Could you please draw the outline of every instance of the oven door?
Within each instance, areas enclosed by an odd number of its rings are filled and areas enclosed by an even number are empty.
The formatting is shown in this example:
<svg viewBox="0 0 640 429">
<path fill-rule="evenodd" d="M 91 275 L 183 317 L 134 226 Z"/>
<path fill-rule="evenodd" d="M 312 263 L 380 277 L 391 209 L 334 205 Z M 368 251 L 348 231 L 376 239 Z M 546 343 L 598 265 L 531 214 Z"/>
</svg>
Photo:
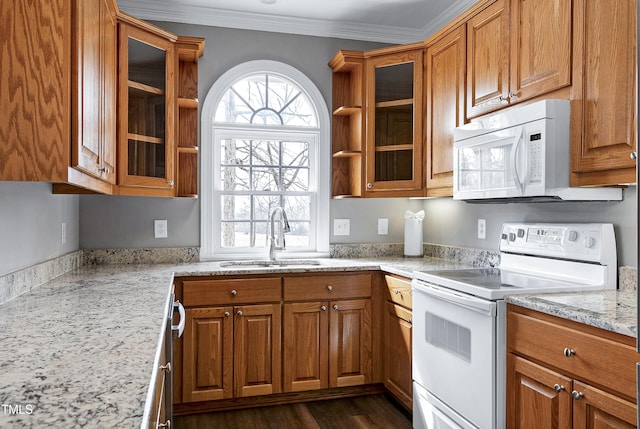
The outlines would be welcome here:
<svg viewBox="0 0 640 429">
<path fill-rule="evenodd" d="M 433 405 L 453 421 L 469 422 L 476 427 L 486 429 L 496 428 L 497 412 L 496 335 L 497 325 L 496 321 L 497 303 L 457 292 L 418 280 L 412 282 L 413 294 L 413 363 L 412 367 L 414 382 L 422 387 L 434 397 Z M 467 427 L 468 423 L 459 426 Z"/>
</svg>

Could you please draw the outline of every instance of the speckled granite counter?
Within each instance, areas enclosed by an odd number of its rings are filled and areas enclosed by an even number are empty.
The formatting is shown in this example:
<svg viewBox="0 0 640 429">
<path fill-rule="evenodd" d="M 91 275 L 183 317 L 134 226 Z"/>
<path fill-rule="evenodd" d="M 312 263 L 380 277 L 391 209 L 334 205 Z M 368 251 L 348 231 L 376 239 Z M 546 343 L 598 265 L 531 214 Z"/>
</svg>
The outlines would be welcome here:
<svg viewBox="0 0 640 429">
<path fill-rule="evenodd" d="M 0 428 L 56 427 L 137 428 L 146 425 L 145 400 L 150 387 L 157 345 L 163 328 L 163 314 L 173 276 L 267 273 L 341 271 L 379 269 L 410 277 L 413 270 L 453 268 L 467 266 L 433 258 L 387 258 L 371 260 L 324 259 L 320 266 L 258 267 L 222 267 L 216 262 L 184 264 L 82 266 L 0 306 Z"/>
<path fill-rule="evenodd" d="M 510 303 L 559 317 L 633 337 L 637 337 L 637 321 L 636 290 L 625 290 L 623 291 L 598 291 L 574 293 L 541 294 L 537 295 L 516 295 L 506 297 L 506 301 Z"/>
</svg>

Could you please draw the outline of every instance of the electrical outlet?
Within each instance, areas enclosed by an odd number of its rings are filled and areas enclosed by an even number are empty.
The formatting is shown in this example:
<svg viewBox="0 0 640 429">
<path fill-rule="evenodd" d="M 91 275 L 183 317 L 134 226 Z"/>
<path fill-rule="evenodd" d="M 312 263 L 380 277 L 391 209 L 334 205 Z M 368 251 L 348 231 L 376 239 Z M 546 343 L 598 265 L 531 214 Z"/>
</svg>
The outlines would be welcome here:
<svg viewBox="0 0 640 429">
<path fill-rule="evenodd" d="M 388 219 L 384 218 L 379 218 L 378 221 L 377 232 L 378 230 L 378 235 L 387 235 L 388 233 Z"/>
<path fill-rule="evenodd" d="M 342 235 L 350 235 L 350 219 L 334 219 L 334 226 L 333 230 L 335 236 Z"/>
<path fill-rule="evenodd" d="M 486 220 L 484 219 L 478 219 L 477 234 L 478 239 L 486 239 Z"/>
<path fill-rule="evenodd" d="M 167 220 L 154 220 L 154 237 L 157 238 L 168 238 Z"/>
<path fill-rule="evenodd" d="M 66 222 L 62 222 L 61 225 L 61 243 L 64 244 L 66 243 L 67 237 L 66 238 L 67 233 Z"/>
</svg>

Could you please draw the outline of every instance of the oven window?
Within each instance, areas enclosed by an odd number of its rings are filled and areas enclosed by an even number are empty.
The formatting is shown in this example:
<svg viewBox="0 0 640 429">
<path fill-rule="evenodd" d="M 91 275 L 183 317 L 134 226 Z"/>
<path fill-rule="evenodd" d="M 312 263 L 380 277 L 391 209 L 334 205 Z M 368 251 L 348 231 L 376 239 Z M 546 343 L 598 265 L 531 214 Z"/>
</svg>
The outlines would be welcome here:
<svg viewBox="0 0 640 429">
<path fill-rule="evenodd" d="M 431 313 L 425 312 L 426 320 L 425 334 L 427 343 L 446 351 L 469 363 L 471 362 L 471 334 L 469 329 Z"/>
</svg>

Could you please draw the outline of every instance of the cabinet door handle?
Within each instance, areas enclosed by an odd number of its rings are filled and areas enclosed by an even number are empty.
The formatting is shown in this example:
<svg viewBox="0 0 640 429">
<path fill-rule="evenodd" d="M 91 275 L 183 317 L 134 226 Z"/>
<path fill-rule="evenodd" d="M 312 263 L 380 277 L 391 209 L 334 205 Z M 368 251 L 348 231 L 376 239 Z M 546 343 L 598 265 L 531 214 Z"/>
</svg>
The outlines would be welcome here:
<svg viewBox="0 0 640 429">
<path fill-rule="evenodd" d="M 336 303 L 334 306 L 333 304 L 333 309 L 336 310 L 340 309 L 339 308 L 339 307 Z"/>
<path fill-rule="evenodd" d="M 327 309 L 328 308 L 324 305 L 323 305 L 320 307 L 321 311 L 326 311 Z"/>
<path fill-rule="evenodd" d="M 233 296 L 237 295 L 237 291 L 235 290 L 231 290 L 231 292 L 230 292 L 232 296 Z"/>
<path fill-rule="evenodd" d="M 562 385 L 558 384 L 554 384 L 554 386 L 553 387 L 556 392 L 560 392 L 565 390 L 565 387 Z"/>
<path fill-rule="evenodd" d="M 238 310 L 237 312 L 237 316 L 241 317 L 243 314 L 242 310 Z"/>
<path fill-rule="evenodd" d="M 577 400 L 581 399 L 584 395 L 582 392 L 579 392 L 575 390 L 573 390 L 571 394 L 573 398 Z"/>
<path fill-rule="evenodd" d="M 159 366 L 159 369 L 164 371 L 167 372 L 171 372 L 171 363 L 169 362 L 166 363 L 168 364 Z"/>
<path fill-rule="evenodd" d="M 565 348 L 563 353 L 565 357 L 572 357 L 570 356 L 575 355 L 575 349 Z"/>
<path fill-rule="evenodd" d="M 156 427 L 157 429 L 162 428 L 171 429 L 171 421 L 169 420 L 165 421 L 167 422 L 162 423 L 158 423 Z"/>
<path fill-rule="evenodd" d="M 173 331 L 177 331 L 177 338 L 181 337 L 184 331 L 186 320 L 186 315 L 184 307 L 178 300 L 173 303 L 174 311 L 178 310 L 180 317 L 179 323 L 176 325 L 172 324 L 171 329 Z"/>
<path fill-rule="evenodd" d="M 328 291 L 332 291 L 333 289 L 334 288 L 330 285 L 328 285 L 327 288 Z"/>
</svg>

